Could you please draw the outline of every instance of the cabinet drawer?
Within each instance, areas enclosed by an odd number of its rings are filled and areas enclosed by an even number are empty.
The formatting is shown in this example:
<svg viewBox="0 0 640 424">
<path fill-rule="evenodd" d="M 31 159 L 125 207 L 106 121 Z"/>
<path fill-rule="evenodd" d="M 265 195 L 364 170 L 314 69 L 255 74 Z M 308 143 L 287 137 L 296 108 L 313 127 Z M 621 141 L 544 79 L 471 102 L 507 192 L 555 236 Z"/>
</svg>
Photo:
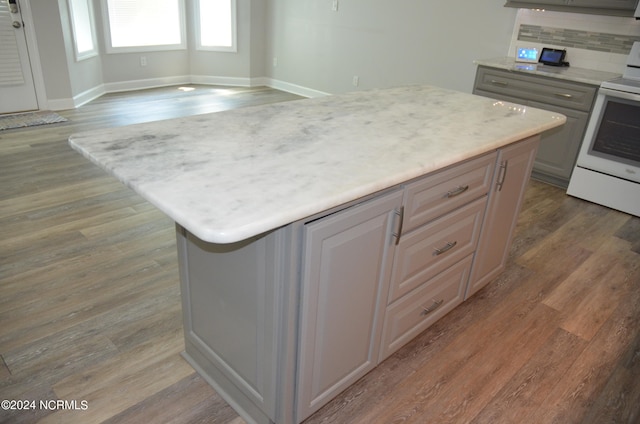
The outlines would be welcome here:
<svg viewBox="0 0 640 424">
<path fill-rule="evenodd" d="M 380 361 L 386 358 L 463 301 L 464 292 L 468 278 L 472 260 L 471 254 L 458 263 L 434 277 L 415 290 L 388 307 L 385 318 Z"/>
<path fill-rule="evenodd" d="M 475 250 L 485 209 L 487 197 L 482 197 L 412 232 L 402 236 L 401 240 L 396 249 L 396 255 L 393 267 L 388 303 L 391 303 L 446 268 L 454 264 Z"/>
<path fill-rule="evenodd" d="M 496 160 L 496 152 L 446 170 L 417 181 L 406 186 L 404 203 L 405 207 L 404 230 L 408 232 L 470 201 L 486 194 L 489 190 Z"/>
<path fill-rule="evenodd" d="M 520 98 L 524 101 L 530 100 L 589 112 L 597 92 L 597 86 L 585 84 L 536 75 L 532 75 L 479 66 L 477 71 L 474 89 L 500 94 L 507 96 Z"/>
</svg>

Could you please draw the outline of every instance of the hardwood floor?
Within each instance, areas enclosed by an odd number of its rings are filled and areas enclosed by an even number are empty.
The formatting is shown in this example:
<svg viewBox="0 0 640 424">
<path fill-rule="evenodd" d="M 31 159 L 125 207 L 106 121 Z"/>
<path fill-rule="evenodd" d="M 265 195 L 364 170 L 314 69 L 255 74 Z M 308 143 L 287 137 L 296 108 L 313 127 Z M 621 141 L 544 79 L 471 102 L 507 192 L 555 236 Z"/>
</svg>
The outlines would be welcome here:
<svg viewBox="0 0 640 424">
<path fill-rule="evenodd" d="M 25 410 L 0 410 L 0 423 L 245 423 L 241 418 L 206 384 L 180 356 L 183 344 L 178 277 L 173 223 L 153 207 L 68 147 L 66 139 L 73 132 L 294 99 L 292 95 L 265 88 L 222 88 L 189 85 L 187 92 L 175 87 L 107 95 L 75 110 L 61 112 L 70 122 L 0 132 L 0 399 L 34 402 L 36 407 Z M 306 423 L 640 423 L 640 219 L 567 196 L 559 189 L 533 180 L 528 187 L 507 271 L 308 419 Z M 72 408 L 40 408 L 40 401 L 63 400 Z"/>
</svg>

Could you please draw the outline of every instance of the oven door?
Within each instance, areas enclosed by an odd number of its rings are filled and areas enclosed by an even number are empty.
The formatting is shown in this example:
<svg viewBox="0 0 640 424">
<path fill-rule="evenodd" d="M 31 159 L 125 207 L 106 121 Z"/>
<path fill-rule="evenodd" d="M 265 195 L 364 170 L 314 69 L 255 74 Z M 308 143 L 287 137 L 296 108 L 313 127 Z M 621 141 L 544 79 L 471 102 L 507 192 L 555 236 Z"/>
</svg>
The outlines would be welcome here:
<svg viewBox="0 0 640 424">
<path fill-rule="evenodd" d="M 627 180 L 640 183 L 640 95 L 600 87 L 577 161 L 578 166 Z"/>
</svg>

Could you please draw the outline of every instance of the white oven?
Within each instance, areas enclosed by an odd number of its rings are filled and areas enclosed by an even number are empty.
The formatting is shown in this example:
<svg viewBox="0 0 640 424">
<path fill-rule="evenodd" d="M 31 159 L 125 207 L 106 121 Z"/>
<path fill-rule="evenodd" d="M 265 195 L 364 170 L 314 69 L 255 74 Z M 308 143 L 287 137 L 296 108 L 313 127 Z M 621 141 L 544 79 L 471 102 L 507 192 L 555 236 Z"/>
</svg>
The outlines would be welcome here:
<svg viewBox="0 0 640 424">
<path fill-rule="evenodd" d="M 572 176 L 567 190 L 568 194 L 640 217 L 640 42 L 635 42 L 624 77 L 605 82 L 600 87 Z"/>
</svg>

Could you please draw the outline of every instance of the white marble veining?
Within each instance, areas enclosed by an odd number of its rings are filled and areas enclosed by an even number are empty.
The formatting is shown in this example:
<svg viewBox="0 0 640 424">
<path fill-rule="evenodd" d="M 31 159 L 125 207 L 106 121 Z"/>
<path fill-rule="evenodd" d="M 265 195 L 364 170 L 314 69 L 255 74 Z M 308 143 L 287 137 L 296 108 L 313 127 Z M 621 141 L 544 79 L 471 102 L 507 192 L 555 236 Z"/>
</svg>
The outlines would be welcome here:
<svg viewBox="0 0 640 424">
<path fill-rule="evenodd" d="M 243 240 L 387 188 L 563 124 L 566 118 L 559 114 L 429 86 L 409 86 L 294 101 L 76 134 L 69 138 L 72 147 L 122 181 L 202 240 L 215 243 L 228 243 Z"/>
<path fill-rule="evenodd" d="M 516 62 L 514 58 L 506 57 L 498 57 L 500 58 L 483 59 L 475 60 L 474 64 L 507 70 L 532 74 L 548 77 L 578 82 L 599 86 L 603 82 L 622 76 L 620 74 L 603 71 L 573 67 L 556 67 L 547 65 L 522 63 Z"/>
</svg>

